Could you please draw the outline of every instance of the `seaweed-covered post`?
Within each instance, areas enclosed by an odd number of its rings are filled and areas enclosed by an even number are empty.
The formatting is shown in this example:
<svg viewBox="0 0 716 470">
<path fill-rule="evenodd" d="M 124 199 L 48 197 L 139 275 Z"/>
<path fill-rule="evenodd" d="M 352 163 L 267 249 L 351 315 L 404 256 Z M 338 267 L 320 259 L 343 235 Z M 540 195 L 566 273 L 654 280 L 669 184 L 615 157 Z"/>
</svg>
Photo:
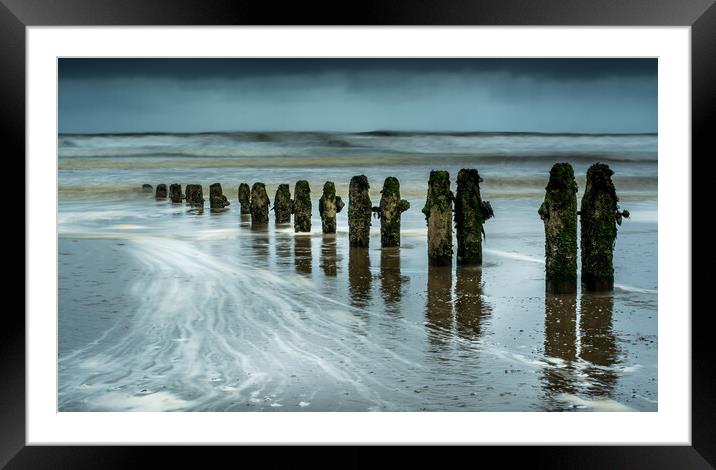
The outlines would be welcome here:
<svg viewBox="0 0 716 470">
<path fill-rule="evenodd" d="M 221 209 L 231 204 L 223 193 L 222 188 L 220 183 L 215 183 L 210 185 L 210 209 Z"/>
<path fill-rule="evenodd" d="M 274 205 L 272 209 L 275 213 L 275 223 L 278 224 L 290 223 L 291 215 L 293 211 L 293 202 L 291 199 L 290 189 L 288 184 L 280 184 L 276 192 L 274 200 Z"/>
<path fill-rule="evenodd" d="M 300 180 L 295 184 L 293 205 L 294 215 L 294 228 L 295 232 L 310 232 L 311 228 L 311 217 L 312 207 L 310 195 L 310 189 L 308 181 L 304 180 Z"/>
<path fill-rule="evenodd" d="M 182 192 L 181 189 L 181 185 L 180 185 L 176 183 L 170 185 L 169 190 L 169 196 L 171 200 L 172 203 L 181 203 L 183 198 Z"/>
<path fill-rule="evenodd" d="M 326 181 L 323 187 L 323 193 L 319 201 L 319 212 L 322 222 L 322 229 L 323 233 L 336 233 L 336 214 L 341 211 L 344 206 L 344 203 L 340 197 L 336 196 L 335 183 L 330 181 Z"/>
<path fill-rule="evenodd" d="M 371 208 L 381 221 L 381 247 L 389 247 L 400 246 L 401 213 L 409 209 L 410 205 L 408 201 L 400 199 L 400 185 L 398 179 L 394 177 L 387 177 L 384 182 L 383 188 L 381 192 L 380 206 Z"/>
<path fill-rule="evenodd" d="M 158 184 L 156 188 L 155 198 L 158 199 L 166 199 L 167 197 L 167 188 L 166 184 Z"/>
<path fill-rule="evenodd" d="M 462 169 L 458 172 L 457 181 L 457 188 L 455 198 L 455 221 L 457 244 L 457 263 L 461 265 L 482 265 L 482 241 L 484 234 L 483 223 L 495 215 L 489 201 L 482 201 L 479 183 L 483 181 L 476 169 Z"/>
<path fill-rule="evenodd" d="M 238 197 L 240 205 L 240 214 L 243 215 L 251 214 L 250 201 L 251 191 L 247 183 L 240 183 L 238 190 Z"/>
<path fill-rule="evenodd" d="M 613 172 L 606 164 L 597 163 L 588 168 L 585 192 L 582 198 L 580 211 L 581 233 L 581 279 L 583 288 L 589 291 L 612 291 L 614 284 L 613 251 L 617 234 L 617 224 L 621 225 L 622 217 L 629 217 L 629 211 L 620 212 L 615 187 L 611 179 Z"/>
<path fill-rule="evenodd" d="M 264 183 L 260 182 L 257 182 L 252 185 L 251 192 L 250 209 L 252 225 L 255 224 L 264 224 L 269 222 L 268 214 L 270 202 L 268 195 L 267 195 Z"/>
<path fill-rule="evenodd" d="M 197 184 L 187 184 L 185 191 L 185 195 L 187 204 L 191 207 L 196 207 L 203 208 L 204 203 L 202 186 Z"/>
<path fill-rule="evenodd" d="M 575 293 L 577 286 L 577 206 L 576 199 L 577 187 L 572 166 L 568 163 L 555 163 L 551 169 L 544 200 L 538 211 L 544 224 L 545 234 L 546 292 L 555 294 L 566 293 Z"/>
<path fill-rule="evenodd" d="M 355 247 L 368 247 L 369 240 L 372 210 L 372 206 L 369 194 L 369 186 L 367 177 L 363 175 L 352 177 L 349 186 L 349 204 L 348 213 L 349 235 L 349 245 Z"/>
<path fill-rule="evenodd" d="M 452 236 L 452 212 L 454 196 L 450 189 L 449 172 L 434 170 L 430 174 L 426 203 L 422 211 L 425 216 L 428 228 L 428 256 L 430 264 L 438 266 L 451 264 L 453 251 Z"/>
<path fill-rule="evenodd" d="M 142 187 L 142 192 L 147 193 L 152 193 L 153 191 L 153 189 L 152 185 L 148 184 L 143 184 Z"/>
</svg>

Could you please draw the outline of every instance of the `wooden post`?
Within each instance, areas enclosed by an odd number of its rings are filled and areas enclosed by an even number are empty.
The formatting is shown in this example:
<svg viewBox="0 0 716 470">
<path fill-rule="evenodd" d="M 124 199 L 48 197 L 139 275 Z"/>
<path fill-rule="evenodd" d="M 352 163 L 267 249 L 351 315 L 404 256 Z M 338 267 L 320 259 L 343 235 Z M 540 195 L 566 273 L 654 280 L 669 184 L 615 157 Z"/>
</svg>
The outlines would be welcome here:
<svg viewBox="0 0 716 470">
<path fill-rule="evenodd" d="M 240 205 L 240 215 L 246 215 L 251 214 L 250 201 L 251 191 L 247 183 L 240 183 L 238 190 L 238 197 Z"/>
<path fill-rule="evenodd" d="M 167 197 L 167 188 L 166 184 L 158 184 L 156 188 L 155 198 L 158 199 L 166 199 Z"/>
<path fill-rule="evenodd" d="M 575 293 L 577 288 L 577 216 L 576 197 L 577 187 L 572 166 L 568 163 L 556 163 L 551 170 L 544 200 L 538 211 L 544 225 L 545 232 L 546 292 L 557 294 L 564 293 Z"/>
<path fill-rule="evenodd" d="M 311 232 L 311 219 L 312 205 L 310 195 L 310 189 L 308 181 L 304 180 L 300 180 L 295 184 L 293 205 L 294 213 L 294 228 L 295 232 Z"/>
<path fill-rule="evenodd" d="M 422 211 L 425 216 L 428 228 L 428 255 L 429 263 L 437 266 L 448 265 L 452 263 L 453 246 L 452 241 L 452 211 L 454 196 L 450 189 L 449 172 L 433 170 L 430 174 L 426 203 Z"/>
<path fill-rule="evenodd" d="M 169 193 L 170 197 L 172 203 L 181 203 L 183 198 L 183 197 L 181 189 L 181 185 L 175 183 L 170 185 L 169 189 Z"/>
<path fill-rule="evenodd" d="M 203 208 L 204 205 L 203 192 L 202 186 L 197 184 L 187 184 L 185 192 L 186 198 L 186 202 L 192 207 Z"/>
<path fill-rule="evenodd" d="M 383 188 L 381 192 L 380 206 L 371 208 L 381 221 L 381 247 L 389 247 L 400 246 L 401 213 L 409 209 L 410 205 L 408 201 L 400 199 L 400 184 L 396 177 L 387 177 L 384 182 Z"/>
<path fill-rule="evenodd" d="M 290 189 L 288 184 L 280 184 L 275 194 L 273 210 L 275 213 L 275 224 L 283 224 L 290 223 L 291 215 L 293 212 L 293 202 L 291 199 Z"/>
<path fill-rule="evenodd" d="M 620 212 L 615 188 L 611 178 L 613 171 L 605 164 L 597 163 L 588 168 L 585 192 L 582 198 L 580 211 L 581 233 L 581 279 L 583 288 L 588 291 L 613 291 L 614 284 L 613 251 L 617 234 L 617 224 L 621 225 L 622 217 L 629 217 L 629 211 Z"/>
<path fill-rule="evenodd" d="M 369 194 L 369 186 L 367 177 L 363 175 L 352 177 L 349 186 L 349 204 L 348 213 L 349 235 L 349 245 L 355 247 L 368 247 L 369 240 L 372 210 L 372 206 Z"/>
<path fill-rule="evenodd" d="M 270 202 L 268 195 L 267 195 L 264 183 L 260 182 L 257 182 L 252 185 L 251 192 L 250 209 L 252 225 L 255 224 L 264 224 L 268 223 L 268 214 Z"/>
<path fill-rule="evenodd" d="M 324 184 L 322 196 L 319 201 L 319 212 L 322 222 L 322 229 L 323 233 L 336 233 L 336 214 L 340 212 L 344 206 L 344 203 L 341 198 L 336 196 L 335 183 L 328 181 Z"/>
<path fill-rule="evenodd" d="M 481 200 L 479 183 L 483 181 L 476 169 L 462 169 L 458 172 L 457 181 L 457 187 L 455 201 L 455 220 L 457 244 L 457 264 L 462 265 L 482 265 L 482 241 L 484 234 L 483 223 L 494 215 L 490 202 Z"/>
<path fill-rule="evenodd" d="M 143 184 L 142 187 L 142 192 L 147 193 L 152 193 L 153 191 L 153 189 L 152 185 L 148 184 Z"/>
<path fill-rule="evenodd" d="M 230 204 L 226 197 L 223 193 L 222 188 L 220 183 L 215 183 L 210 185 L 210 209 L 222 209 Z"/>
</svg>

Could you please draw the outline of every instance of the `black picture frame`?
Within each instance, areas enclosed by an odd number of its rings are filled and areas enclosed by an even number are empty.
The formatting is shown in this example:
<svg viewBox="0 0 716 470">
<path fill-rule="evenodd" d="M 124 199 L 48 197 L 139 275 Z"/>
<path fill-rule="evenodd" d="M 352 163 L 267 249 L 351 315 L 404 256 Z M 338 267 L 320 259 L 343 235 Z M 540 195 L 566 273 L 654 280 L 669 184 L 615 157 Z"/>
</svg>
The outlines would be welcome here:
<svg viewBox="0 0 716 470">
<path fill-rule="evenodd" d="M 0 0 L 0 118 L 6 159 L 21 161 L 25 153 L 25 28 L 29 26 L 176 25 L 458 25 L 691 26 L 692 120 L 692 175 L 694 161 L 714 158 L 710 141 L 716 116 L 716 9 L 713 0 L 553 0 L 428 1 L 418 0 L 369 1 L 353 4 L 291 2 L 207 0 Z M 511 456 L 524 458 L 530 465 L 577 468 L 713 468 L 716 464 L 716 417 L 713 394 L 715 356 L 708 324 L 710 309 L 692 309 L 692 446 L 598 447 L 523 447 L 507 451 Z M 121 468 L 141 466 L 148 462 L 140 455 L 148 448 L 110 447 L 54 447 L 26 446 L 25 403 L 25 317 L 16 309 L 6 309 L 0 329 L 0 378 L 0 468 Z M 174 447 L 159 449 L 163 458 L 184 459 L 190 449 Z M 504 458 L 506 450 L 498 448 L 479 449 L 479 460 L 485 462 L 492 457 Z M 360 453 L 354 449 L 343 453 L 344 459 L 340 465 L 367 463 Z M 293 448 L 289 453 L 296 460 L 304 453 Z M 26 180 L 25 191 L 32 187 Z M 700 186 L 692 179 L 692 188 Z"/>
</svg>

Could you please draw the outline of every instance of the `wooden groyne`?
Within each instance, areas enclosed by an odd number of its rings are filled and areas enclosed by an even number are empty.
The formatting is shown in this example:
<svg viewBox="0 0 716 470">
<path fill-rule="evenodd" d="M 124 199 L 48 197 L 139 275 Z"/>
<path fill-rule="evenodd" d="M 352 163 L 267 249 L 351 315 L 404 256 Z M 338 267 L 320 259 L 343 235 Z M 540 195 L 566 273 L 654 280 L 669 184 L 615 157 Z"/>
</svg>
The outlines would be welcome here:
<svg viewBox="0 0 716 470">
<path fill-rule="evenodd" d="M 247 215 L 251 214 L 250 202 L 251 192 L 249 185 L 246 183 L 241 183 L 238 188 L 238 198 L 240 205 L 240 211 L 241 215 Z"/>
<path fill-rule="evenodd" d="M 291 199 L 290 189 L 288 184 L 280 184 L 275 194 L 273 210 L 275 215 L 275 224 L 286 224 L 291 222 L 291 215 L 293 212 L 293 202 Z"/>
<path fill-rule="evenodd" d="M 293 205 L 294 217 L 294 230 L 296 233 L 303 232 L 311 232 L 311 221 L 312 205 L 310 195 L 310 187 L 308 181 L 304 180 L 300 180 L 295 184 Z"/>
<path fill-rule="evenodd" d="M 457 188 L 455 198 L 455 221 L 457 244 L 457 263 L 461 265 L 482 265 L 482 245 L 484 234 L 484 222 L 494 216 L 490 202 L 482 200 L 480 192 L 480 184 L 483 180 L 476 169 L 462 169 L 458 172 L 457 181 Z"/>
<path fill-rule="evenodd" d="M 400 199 L 400 185 L 398 179 L 394 177 L 387 177 L 384 182 L 383 188 L 381 192 L 381 196 L 380 205 L 372 209 L 381 221 L 381 247 L 392 247 L 400 245 L 400 239 L 401 217 L 402 213 L 409 209 L 410 203 L 406 200 Z"/>
<path fill-rule="evenodd" d="M 450 188 L 449 172 L 432 170 L 430 174 L 426 203 L 422 210 L 428 227 L 428 257 L 430 264 L 438 266 L 451 264 L 453 252 L 452 233 L 452 212 L 454 196 Z"/>
<path fill-rule="evenodd" d="M 270 201 L 266 191 L 264 183 L 260 182 L 255 182 L 251 188 L 250 211 L 252 224 L 266 224 L 269 220 L 269 211 Z"/>
<path fill-rule="evenodd" d="M 326 234 L 331 234 L 336 233 L 336 215 L 344 208 L 344 203 L 340 197 L 336 195 L 335 184 L 331 181 L 326 181 L 323 187 L 323 193 L 319 201 L 319 213 L 322 223 L 322 232 Z"/>
<path fill-rule="evenodd" d="M 185 191 L 186 202 L 190 207 L 195 208 L 203 208 L 204 204 L 203 191 L 202 186 L 198 184 L 187 184 Z"/>
<path fill-rule="evenodd" d="M 169 190 L 169 195 L 171 202 L 175 204 L 177 203 L 181 203 L 184 198 L 184 196 L 182 193 L 180 184 L 175 183 L 170 185 Z"/>
<path fill-rule="evenodd" d="M 224 194 L 220 183 L 215 183 L 210 185 L 209 198 L 210 204 L 210 208 L 215 210 L 222 209 L 230 204 L 227 198 Z"/>
<path fill-rule="evenodd" d="M 368 247 L 372 212 L 372 206 L 369 193 L 369 185 L 367 177 L 363 175 L 351 177 L 349 188 L 349 205 L 348 209 L 349 243 L 351 247 Z"/>
</svg>

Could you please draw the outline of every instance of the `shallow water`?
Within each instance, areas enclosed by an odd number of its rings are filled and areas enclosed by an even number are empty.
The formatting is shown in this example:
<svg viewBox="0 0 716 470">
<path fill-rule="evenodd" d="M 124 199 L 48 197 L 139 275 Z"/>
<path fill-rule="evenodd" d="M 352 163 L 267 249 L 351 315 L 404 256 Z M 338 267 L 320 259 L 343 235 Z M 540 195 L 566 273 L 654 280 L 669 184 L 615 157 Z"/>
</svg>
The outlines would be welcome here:
<svg viewBox="0 0 716 470">
<path fill-rule="evenodd" d="M 656 163 L 613 161 L 617 190 L 633 216 L 620 227 L 615 250 L 615 292 L 608 295 L 545 296 L 544 292 L 543 227 L 537 214 L 550 164 L 543 161 L 476 165 L 484 179 L 483 192 L 496 213 L 487 223 L 483 268 L 428 268 L 425 221 L 421 213 L 429 170 L 438 158 L 409 165 L 256 168 L 211 166 L 177 170 L 171 159 L 148 174 L 140 168 L 96 167 L 62 169 L 65 162 L 86 157 L 61 156 L 59 214 L 59 410 L 64 411 L 546 411 L 569 410 L 600 411 L 657 411 L 657 260 Z M 384 176 L 398 175 L 412 208 L 403 215 L 400 249 L 380 249 L 379 223 L 375 218 L 369 250 L 348 248 L 346 209 L 339 214 L 337 235 L 322 236 L 316 207 L 320 185 L 330 174 L 343 198 L 350 175 L 367 173 L 375 205 Z M 312 182 L 314 215 L 311 235 L 295 235 L 291 225 L 252 228 L 248 218 L 240 216 L 235 191 L 239 181 L 252 182 L 260 172 L 272 196 L 278 184 L 306 177 Z M 232 205 L 222 213 L 198 212 L 139 193 L 138 183 L 222 182 Z M 453 179 L 461 165 L 475 163 L 474 156 L 447 166 Z M 574 158 L 575 169 L 581 175 L 591 161 Z M 127 157 L 100 157 L 111 163 Z M 87 184 L 99 190 L 81 193 Z M 629 186 L 640 177 L 647 184 Z M 119 191 L 101 192 L 105 184 Z"/>
</svg>

